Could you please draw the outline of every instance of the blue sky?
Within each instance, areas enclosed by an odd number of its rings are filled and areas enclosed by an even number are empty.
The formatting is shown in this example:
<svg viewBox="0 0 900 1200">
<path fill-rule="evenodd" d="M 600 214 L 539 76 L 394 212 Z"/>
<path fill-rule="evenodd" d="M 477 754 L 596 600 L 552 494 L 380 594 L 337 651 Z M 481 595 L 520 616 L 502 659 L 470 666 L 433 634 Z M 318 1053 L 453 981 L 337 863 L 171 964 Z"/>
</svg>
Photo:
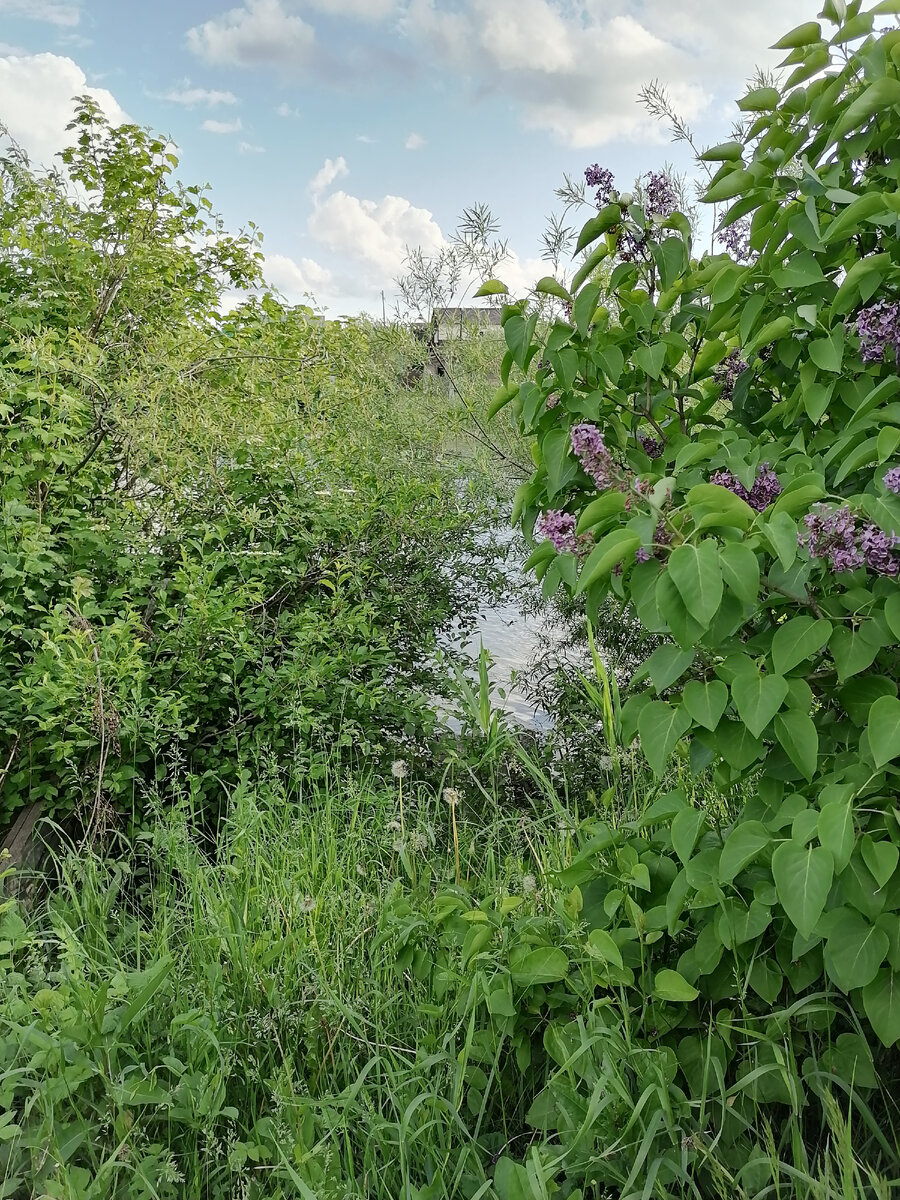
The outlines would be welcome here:
<svg viewBox="0 0 900 1200">
<path fill-rule="evenodd" d="M 73 94 L 92 89 L 108 111 L 169 134 L 180 149 L 185 182 L 210 182 L 214 203 L 234 229 L 252 219 L 264 230 L 269 278 L 293 301 L 308 291 L 332 314 L 380 310 L 382 288 L 390 299 L 407 243 L 435 250 L 449 237 L 463 208 L 479 200 L 492 206 L 515 257 L 498 272 L 520 290 L 546 271 L 538 260 L 541 231 L 564 172 L 578 174 L 594 160 L 611 167 L 623 185 L 667 161 L 691 165 L 635 102 L 641 85 L 658 78 L 707 145 L 727 135 L 744 82 L 756 66 L 772 67 L 778 59 L 766 47 L 792 26 L 816 16 L 815 0 L 760 0 L 739 7 L 731 0 L 231 0 L 0 0 L 0 119 L 36 159 L 48 160 L 62 145 Z"/>
</svg>

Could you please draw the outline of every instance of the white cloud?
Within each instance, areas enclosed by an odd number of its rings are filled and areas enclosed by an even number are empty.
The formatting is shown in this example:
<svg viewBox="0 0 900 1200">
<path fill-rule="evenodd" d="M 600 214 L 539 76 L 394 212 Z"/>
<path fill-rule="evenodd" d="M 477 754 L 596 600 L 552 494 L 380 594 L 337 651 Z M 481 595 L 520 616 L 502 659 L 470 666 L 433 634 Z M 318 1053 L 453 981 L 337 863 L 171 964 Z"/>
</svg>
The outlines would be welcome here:
<svg viewBox="0 0 900 1200">
<path fill-rule="evenodd" d="M 415 132 L 411 132 L 406 139 L 404 144 L 406 149 L 412 151 L 416 151 L 422 149 L 426 144 L 426 140 L 419 134 Z"/>
<path fill-rule="evenodd" d="M 367 135 L 363 134 L 356 135 L 356 140 L 361 143 L 369 145 L 377 144 L 377 140 Z"/>
<path fill-rule="evenodd" d="M 189 30 L 187 34 L 188 49 L 208 62 L 223 65 L 257 66 L 278 65 L 285 67 L 305 65 L 309 60 L 315 43 L 314 29 L 299 16 L 286 11 L 280 0 L 247 0 L 244 4 Z"/>
<path fill-rule="evenodd" d="M 323 165 L 310 182 L 307 189 L 313 196 L 317 196 L 328 189 L 335 181 L 348 175 L 349 169 L 343 155 L 335 159 L 327 158 Z"/>
<path fill-rule="evenodd" d="M 281 118 L 297 118 L 301 115 L 299 110 L 285 102 L 281 102 L 275 109 L 275 114 Z"/>
<path fill-rule="evenodd" d="M 310 258 L 301 258 L 299 263 L 287 256 L 275 254 L 265 256 L 264 275 L 267 281 L 290 301 L 296 303 L 311 294 L 315 296 L 328 293 L 333 286 L 333 277 L 331 271 Z"/>
<path fill-rule="evenodd" d="M 30 19 L 66 27 L 73 27 L 79 24 L 80 18 L 79 5 L 71 3 L 65 3 L 60 0 L 0 0 L 0 13 L 19 18 Z"/>
<path fill-rule="evenodd" d="M 244 141 L 241 141 L 238 148 L 240 154 L 244 155 L 249 154 L 261 154 L 265 153 L 265 147 Z"/>
<path fill-rule="evenodd" d="M 388 195 L 378 202 L 356 197 L 340 190 L 331 194 L 316 207 L 308 222 L 308 230 L 315 239 L 330 250 L 346 256 L 360 273 L 359 283 L 368 289 L 386 287 L 402 270 L 407 246 L 421 246 L 426 253 L 440 249 L 444 242 L 441 232 L 430 211 L 413 205 L 403 197 Z"/>
<path fill-rule="evenodd" d="M 524 125 L 552 132 L 562 142 L 581 148 L 623 138 L 660 139 L 662 133 L 635 102 L 639 86 L 656 78 L 667 87 L 674 104 L 687 120 L 697 120 L 725 87 L 730 95 L 757 63 L 771 65 L 777 60 L 767 49 L 774 31 L 808 18 L 811 0 L 759 0 L 752 6 L 725 5 L 719 0 L 554 0 L 464 0 L 452 11 L 433 0 L 410 0 L 401 25 L 408 38 L 436 64 L 466 77 L 476 94 L 502 92 L 518 105 Z"/>
<path fill-rule="evenodd" d="M 397 7 L 397 0 L 306 0 L 309 6 L 328 15 L 339 16 L 345 16 L 372 21 L 382 20 L 393 13 Z"/>
<path fill-rule="evenodd" d="M 244 128 L 240 117 L 232 121 L 221 121 L 213 119 L 207 119 L 203 121 L 201 128 L 204 132 L 220 135 L 225 135 L 239 132 Z"/>
<path fill-rule="evenodd" d="M 178 104 L 190 109 L 198 106 L 211 107 L 222 105 L 233 105 L 238 102 L 238 98 L 233 92 L 224 90 L 212 90 L 196 87 L 186 84 L 180 88 L 176 88 L 162 94 L 158 98 L 173 103 Z"/>
<path fill-rule="evenodd" d="M 0 111 L 12 137 L 21 144 L 35 162 L 50 165 L 54 155 L 74 141 L 76 135 L 65 130 L 74 113 L 73 96 L 90 94 L 113 123 L 127 122 L 128 117 L 108 90 L 89 86 L 81 68 L 70 58 L 49 53 L 0 58 Z"/>
</svg>

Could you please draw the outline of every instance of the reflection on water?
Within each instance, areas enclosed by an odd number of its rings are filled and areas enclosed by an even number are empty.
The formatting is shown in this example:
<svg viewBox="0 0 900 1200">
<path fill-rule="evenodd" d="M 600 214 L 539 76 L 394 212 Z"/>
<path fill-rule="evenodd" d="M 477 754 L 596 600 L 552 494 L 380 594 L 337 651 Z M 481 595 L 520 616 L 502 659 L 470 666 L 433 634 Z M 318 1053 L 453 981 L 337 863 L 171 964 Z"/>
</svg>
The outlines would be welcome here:
<svg viewBox="0 0 900 1200">
<path fill-rule="evenodd" d="M 507 566 L 510 588 L 505 599 L 486 604 L 479 610 L 475 623 L 462 628 L 458 622 L 449 629 L 443 642 L 446 647 L 461 651 L 476 663 L 482 644 L 491 658 L 490 678 L 493 685 L 493 708 L 505 713 L 521 726 L 537 731 L 550 729 L 552 717 L 527 694 L 525 683 L 526 672 L 551 651 L 563 651 L 568 635 L 548 604 L 542 601 L 540 586 L 533 575 L 524 573 L 512 563 L 524 561 L 525 553 L 510 530 L 502 529 L 499 536 L 511 546 L 512 562 Z M 450 717 L 448 724 L 454 727 L 458 724 Z M 473 673 L 477 685 L 477 667 Z"/>
</svg>

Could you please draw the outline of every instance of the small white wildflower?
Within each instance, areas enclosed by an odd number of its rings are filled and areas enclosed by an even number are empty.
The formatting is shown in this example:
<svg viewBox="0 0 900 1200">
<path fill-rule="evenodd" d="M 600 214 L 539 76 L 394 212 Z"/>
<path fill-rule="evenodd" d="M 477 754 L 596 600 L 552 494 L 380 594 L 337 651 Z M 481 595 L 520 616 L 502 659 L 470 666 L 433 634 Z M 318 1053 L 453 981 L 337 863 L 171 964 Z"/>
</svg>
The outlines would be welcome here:
<svg viewBox="0 0 900 1200">
<path fill-rule="evenodd" d="M 598 763 L 601 770 L 607 771 L 612 769 L 613 765 L 613 758 L 609 755 L 604 755 L 599 758 Z"/>
<path fill-rule="evenodd" d="M 315 911 L 316 907 L 316 899 L 313 897 L 308 895 L 303 898 L 300 904 L 301 911 L 305 913 L 311 913 Z"/>
<path fill-rule="evenodd" d="M 537 882 L 535 876 L 529 873 L 524 875 L 522 879 L 522 889 L 525 894 L 533 894 L 537 889 Z"/>
<path fill-rule="evenodd" d="M 387 824 L 388 831 L 393 832 L 399 832 L 401 829 L 401 825 L 398 820 L 394 819 Z"/>
<path fill-rule="evenodd" d="M 410 844 L 413 850 L 419 853 L 423 852 L 427 849 L 428 843 L 427 835 L 423 831 L 415 830 L 410 834 Z"/>
<path fill-rule="evenodd" d="M 364 864 L 359 861 L 356 865 L 356 871 L 359 876 L 364 877 L 366 874 L 366 870 Z"/>
<path fill-rule="evenodd" d="M 460 795 L 458 790 L 454 787 L 446 787 L 443 791 L 443 798 L 449 805 L 454 806 L 458 804 L 460 800 Z"/>
<path fill-rule="evenodd" d="M 404 842 L 402 837 L 394 840 L 393 844 L 393 848 L 394 852 L 401 853 L 404 849 Z"/>
<path fill-rule="evenodd" d="M 408 772 L 408 767 L 406 761 L 402 759 L 395 759 L 391 765 L 391 772 L 393 777 L 401 780 L 407 776 Z"/>
</svg>

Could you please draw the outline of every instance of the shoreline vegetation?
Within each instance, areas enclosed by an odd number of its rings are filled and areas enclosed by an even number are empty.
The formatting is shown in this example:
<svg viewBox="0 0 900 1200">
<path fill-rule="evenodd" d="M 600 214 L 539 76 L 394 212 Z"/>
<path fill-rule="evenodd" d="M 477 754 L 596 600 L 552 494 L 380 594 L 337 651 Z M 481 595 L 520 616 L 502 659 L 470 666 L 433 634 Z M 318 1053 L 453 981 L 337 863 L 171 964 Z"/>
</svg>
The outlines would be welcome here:
<svg viewBox="0 0 900 1200">
<path fill-rule="evenodd" d="M 503 328 L 441 343 L 442 376 L 430 372 L 428 343 L 401 323 L 330 319 L 264 291 L 258 230 L 227 233 L 203 189 L 182 185 L 169 143 L 136 126 L 111 127 L 89 98 L 79 99 L 64 173 L 37 172 L 13 146 L 0 153 L 0 827 L 37 801 L 48 855 L 31 881 L 0 862 L 0 1200 L 890 1200 L 900 1186 L 900 827 L 897 807 L 900 476 L 898 467 L 900 30 L 877 31 L 874 10 L 828 0 L 823 16 L 781 39 L 793 75 L 749 90 L 734 140 L 701 155 L 724 249 L 696 250 L 682 186 L 656 171 L 625 194 L 598 163 L 584 173 L 597 202 L 579 240 L 574 276 L 546 277 L 525 301 L 488 280 Z M 552 719 L 546 731 L 522 731 L 496 705 L 486 651 L 471 665 L 440 641 L 514 586 L 520 547 L 576 652 L 546 659 L 527 686 Z M 503 271 L 488 211 L 476 205 L 493 268 Z"/>
</svg>

